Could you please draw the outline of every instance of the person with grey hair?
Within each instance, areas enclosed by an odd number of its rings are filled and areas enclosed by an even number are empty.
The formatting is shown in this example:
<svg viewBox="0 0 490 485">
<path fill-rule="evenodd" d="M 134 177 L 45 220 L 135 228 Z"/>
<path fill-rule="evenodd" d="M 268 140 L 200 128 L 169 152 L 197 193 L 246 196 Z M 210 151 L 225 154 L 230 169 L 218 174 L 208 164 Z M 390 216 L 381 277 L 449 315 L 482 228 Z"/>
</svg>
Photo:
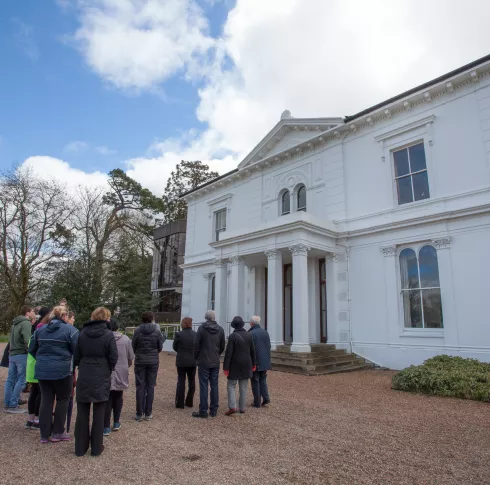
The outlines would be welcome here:
<svg viewBox="0 0 490 485">
<path fill-rule="evenodd" d="M 256 368 L 251 379 L 251 386 L 254 399 L 253 406 L 257 408 L 270 404 L 270 399 L 267 382 L 267 371 L 271 369 L 271 344 L 268 332 L 259 325 L 261 320 L 259 316 L 252 316 L 250 320 L 250 328 L 249 333 L 251 333 L 255 349 L 256 359 Z"/>
<path fill-rule="evenodd" d="M 198 412 L 193 412 L 192 416 L 198 418 L 208 418 L 208 413 L 212 417 L 216 416 L 219 404 L 219 393 L 218 382 L 220 363 L 220 356 L 223 352 L 225 347 L 225 336 L 223 328 L 215 321 L 216 315 L 213 310 L 207 310 L 205 314 L 205 322 L 198 328 L 194 348 L 194 355 L 197 361 L 200 392 L 200 403 Z M 208 408 L 208 389 L 210 386 L 210 403 Z"/>
</svg>

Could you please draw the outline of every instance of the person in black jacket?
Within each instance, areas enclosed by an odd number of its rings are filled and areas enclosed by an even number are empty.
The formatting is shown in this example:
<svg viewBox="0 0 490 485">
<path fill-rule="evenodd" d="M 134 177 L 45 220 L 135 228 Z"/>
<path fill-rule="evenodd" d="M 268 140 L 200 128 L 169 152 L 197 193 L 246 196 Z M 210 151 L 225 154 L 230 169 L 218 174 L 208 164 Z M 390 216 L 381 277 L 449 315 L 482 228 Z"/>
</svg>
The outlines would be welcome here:
<svg viewBox="0 0 490 485">
<path fill-rule="evenodd" d="M 175 402 L 177 408 L 184 408 L 184 404 L 188 407 L 193 407 L 193 400 L 195 392 L 196 359 L 194 355 L 194 348 L 196 337 L 196 333 L 192 328 L 192 318 L 187 317 L 181 321 L 182 331 L 176 334 L 173 341 L 173 350 L 177 353 L 176 362 L 178 377 Z M 188 390 L 187 397 L 185 397 L 185 387 L 186 375 L 188 382 Z"/>
<path fill-rule="evenodd" d="M 154 388 L 156 384 L 159 365 L 159 354 L 162 350 L 166 336 L 162 334 L 159 327 L 154 320 L 154 315 L 151 311 L 142 313 L 142 324 L 136 329 L 132 340 L 132 344 L 135 356 L 135 366 L 134 370 L 135 374 L 136 392 L 136 421 L 142 421 L 143 417 L 148 421 L 152 419 L 152 409 L 154 397 Z"/>
<path fill-rule="evenodd" d="M 228 391 L 228 401 L 229 409 L 225 414 L 229 416 L 237 412 L 236 397 L 236 385 L 239 384 L 239 409 L 240 413 L 245 413 L 246 402 L 246 398 L 248 387 L 248 381 L 252 376 L 256 368 L 256 362 L 255 349 L 252 336 L 244 328 L 244 324 L 243 320 L 239 315 L 233 318 L 231 325 L 235 330 L 229 337 L 224 359 L 223 370 L 228 379 L 227 389 Z"/>
<path fill-rule="evenodd" d="M 268 332 L 259 325 L 261 320 L 259 316 L 252 316 L 250 320 L 250 328 L 249 332 L 252 336 L 254 344 L 256 356 L 256 369 L 251 380 L 252 391 L 254 399 L 253 406 L 257 408 L 270 404 L 270 400 L 267 381 L 267 371 L 271 369 L 271 342 Z"/>
<path fill-rule="evenodd" d="M 107 308 L 99 307 L 91 314 L 91 321 L 85 324 L 80 334 L 75 353 L 74 365 L 79 368 L 76 393 L 77 407 L 77 416 L 75 426 L 75 455 L 84 456 L 90 445 L 92 456 L 98 456 L 104 451 L 103 438 L 105 407 L 109 398 L 112 372 L 117 364 L 118 354 L 116 343 L 113 333 L 107 327 L 111 314 Z M 93 417 L 91 431 L 89 433 L 90 406 L 93 402 Z"/>
<path fill-rule="evenodd" d="M 212 310 L 208 310 L 205 315 L 205 322 L 198 328 L 194 352 L 197 361 L 200 391 L 200 403 L 198 412 L 193 412 L 192 416 L 198 418 L 208 418 L 208 386 L 211 386 L 209 413 L 211 417 L 215 417 L 219 406 L 219 394 L 218 381 L 220 362 L 220 357 L 225 347 L 225 337 L 223 328 L 216 323 L 215 318 L 215 312 Z"/>
</svg>

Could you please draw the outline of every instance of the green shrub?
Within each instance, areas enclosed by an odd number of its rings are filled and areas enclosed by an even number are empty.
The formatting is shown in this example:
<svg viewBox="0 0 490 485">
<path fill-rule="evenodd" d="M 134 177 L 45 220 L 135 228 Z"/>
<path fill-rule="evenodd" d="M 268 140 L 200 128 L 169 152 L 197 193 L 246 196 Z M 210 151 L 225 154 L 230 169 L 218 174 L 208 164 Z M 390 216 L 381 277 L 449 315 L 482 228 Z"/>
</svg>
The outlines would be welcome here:
<svg viewBox="0 0 490 485">
<path fill-rule="evenodd" d="M 7 335 L 0 335 L 0 343 L 5 343 L 9 342 L 9 336 Z"/>
<path fill-rule="evenodd" d="M 482 401 L 489 401 L 490 393 L 490 364 L 484 363 L 474 359 L 467 359 L 459 357 L 452 357 L 445 355 L 440 355 L 427 360 L 421 366 L 411 366 L 397 373 L 392 379 L 392 388 L 398 390 L 443 396 Z"/>
</svg>

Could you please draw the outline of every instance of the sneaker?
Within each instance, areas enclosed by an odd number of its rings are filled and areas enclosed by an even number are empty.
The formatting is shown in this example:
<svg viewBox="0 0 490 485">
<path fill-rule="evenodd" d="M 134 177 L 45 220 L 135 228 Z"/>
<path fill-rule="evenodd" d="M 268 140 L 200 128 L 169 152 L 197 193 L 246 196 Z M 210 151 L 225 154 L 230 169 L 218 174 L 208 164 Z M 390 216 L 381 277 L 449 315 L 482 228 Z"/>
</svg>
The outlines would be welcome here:
<svg viewBox="0 0 490 485">
<path fill-rule="evenodd" d="M 32 429 L 33 421 L 28 420 L 25 425 L 24 427 L 29 430 Z"/>
<path fill-rule="evenodd" d="M 34 430 L 39 430 L 40 428 L 40 426 L 39 421 L 33 421 L 32 424 L 31 429 Z"/>
<path fill-rule="evenodd" d="M 103 432 L 103 436 L 109 436 L 111 433 L 111 428 L 104 428 Z"/>
<path fill-rule="evenodd" d="M 153 419 L 153 417 L 151 413 L 150 415 L 146 415 L 144 419 L 146 420 L 144 421 L 149 421 Z"/>
<path fill-rule="evenodd" d="M 262 406 L 266 406 L 266 405 L 270 404 L 271 400 L 270 402 L 270 398 L 269 400 L 265 400 L 262 402 Z"/>
<path fill-rule="evenodd" d="M 246 410 L 239 410 L 239 413 L 243 414 L 246 413 Z"/>
<path fill-rule="evenodd" d="M 232 408 L 231 408 L 226 412 L 225 413 L 226 416 L 230 416 L 236 413 L 236 409 Z"/>
<path fill-rule="evenodd" d="M 41 438 L 40 441 L 41 444 L 47 444 L 49 443 L 49 439 L 45 438 Z"/>
<path fill-rule="evenodd" d="M 143 419 L 144 418 L 140 415 L 136 415 L 134 419 L 138 422 L 141 422 Z"/>
<path fill-rule="evenodd" d="M 72 440 L 72 436 L 66 433 L 61 433 L 63 434 L 53 434 L 49 439 L 49 441 L 53 443 L 65 441 L 70 441 Z"/>
<path fill-rule="evenodd" d="M 204 418 L 204 419 L 208 418 L 208 414 L 202 414 L 199 412 L 193 412 L 192 415 L 192 417 L 199 418 Z"/>
<path fill-rule="evenodd" d="M 116 431 L 115 432 L 120 430 L 121 426 L 121 424 L 119 423 L 114 423 L 114 425 L 112 429 L 112 431 Z"/>
<path fill-rule="evenodd" d="M 4 411 L 11 414 L 26 414 L 27 412 L 27 410 L 26 409 L 22 409 L 18 407 L 9 407 Z"/>
<path fill-rule="evenodd" d="M 28 401 L 23 399 L 19 399 L 18 402 L 19 407 L 20 405 L 24 405 L 27 404 Z"/>
</svg>

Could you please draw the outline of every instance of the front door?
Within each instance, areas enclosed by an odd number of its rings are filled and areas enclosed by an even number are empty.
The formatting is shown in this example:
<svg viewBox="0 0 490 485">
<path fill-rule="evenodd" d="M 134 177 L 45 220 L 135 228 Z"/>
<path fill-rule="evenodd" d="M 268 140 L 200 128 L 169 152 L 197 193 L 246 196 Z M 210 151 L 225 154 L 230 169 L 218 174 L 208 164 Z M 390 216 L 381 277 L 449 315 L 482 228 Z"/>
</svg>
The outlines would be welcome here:
<svg viewBox="0 0 490 485">
<path fill-rule="evenodd" d="M 320 313 L 320 335 L 322 344 L 327 342 L 327 312 L 326 289 L 326 262 L 324 258 L 319 261 L 319 283 L 320 293 L 319 297 Z"/>
<path fill-rule="evenodd" d="M 283 300 L 284 304 L 283 313 L 283 328 L 284 340 L 285 344 L 291 344 L 293 341 L 293 306 L 292 293 L 293 289 L 292 284 L 292 273 L 293 269 L 291 264 L 285 264 L 283 270 L 283 279 L 284 285 Z"/>
</svg>

